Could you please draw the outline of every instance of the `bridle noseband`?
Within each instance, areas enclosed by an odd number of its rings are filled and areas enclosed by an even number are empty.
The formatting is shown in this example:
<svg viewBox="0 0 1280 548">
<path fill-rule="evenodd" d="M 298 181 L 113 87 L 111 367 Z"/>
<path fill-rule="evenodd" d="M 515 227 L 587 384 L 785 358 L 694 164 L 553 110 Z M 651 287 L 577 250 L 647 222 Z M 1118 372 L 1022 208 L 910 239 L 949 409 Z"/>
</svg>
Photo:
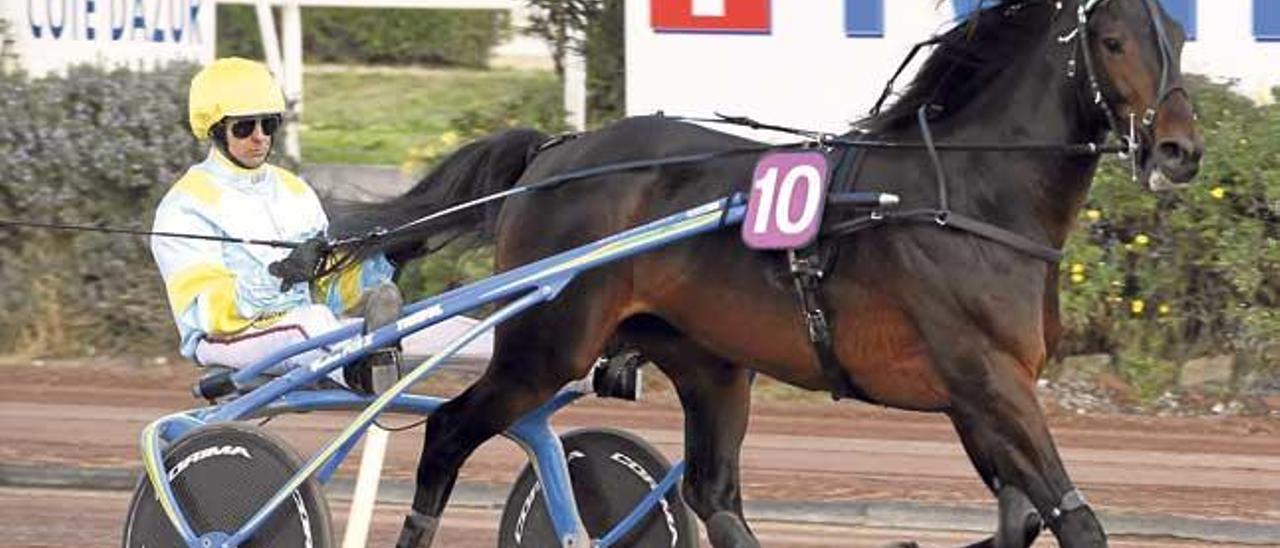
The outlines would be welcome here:
<svg viewBox="0 0 1280 548">
<path fill-rule="evenodd" d="M 1058 39 L 1060 43 L 1077 42 L 1079 56 L 1083 58 L 1090 89 L 1093 95 L 1093 103 L 1099 105 L 1110 127 L 1110 131 L 1123 141 L 1134 164 L 1134 178 L 1137 176 L 1136 154 L 1139 149 L 1138 123 L 1134 114 L 1130 113 L 1127 133 L 1120 130 L 1124 122 L 1117 115 L 1106 95 L 1098 75 L 1096 64 L 1089 46 L 1089 21 L 1095 10 L 1112 0 L 1083 0 L 1077 7 L 1076 28 L 1069 34 Z M 1188 94 L 1182 84 L 1170 86 L 1170 72 L 1173 61 L 1172 47 L 1160 14 L 1160 9 L 1155 0 L 1143 0 L 1157 39 L 1161 65 L 1160 78 L 1155 101 L 1144 111 L 1140 125 L 1153 136 L 1155 120 L 1158 110 L 1175 91 Z M 1069 63 L 1068 76 L 1076 76 L 1074 57 Z"/>
</svg>

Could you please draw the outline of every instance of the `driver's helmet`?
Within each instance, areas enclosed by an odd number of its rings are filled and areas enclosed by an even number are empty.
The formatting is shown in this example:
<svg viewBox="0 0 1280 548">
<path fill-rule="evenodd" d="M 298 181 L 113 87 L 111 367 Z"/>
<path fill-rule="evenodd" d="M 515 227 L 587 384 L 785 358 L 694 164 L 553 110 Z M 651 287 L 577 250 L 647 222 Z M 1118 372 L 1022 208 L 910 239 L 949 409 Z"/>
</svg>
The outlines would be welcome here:
<svg viewBox="0 0 1280 548">
<path fill-rule="evenodd" d="M 216 60 L 195 75 L 191 83 L 189 97 L 189 121 L 192 132 L 197 138 L 202 140 L 210 137 L 211 128 L 226 117 L 284 113 L 285 103 L 282 90 L 264 64 L 243 58 L 231 57 Z"/>
</svg>

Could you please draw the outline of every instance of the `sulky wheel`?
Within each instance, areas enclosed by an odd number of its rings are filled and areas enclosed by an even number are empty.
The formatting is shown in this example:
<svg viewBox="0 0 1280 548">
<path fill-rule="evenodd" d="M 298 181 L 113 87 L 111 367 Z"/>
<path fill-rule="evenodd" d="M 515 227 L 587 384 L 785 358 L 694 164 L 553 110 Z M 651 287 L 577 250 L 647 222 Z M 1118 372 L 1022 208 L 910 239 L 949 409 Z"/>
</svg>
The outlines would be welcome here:
<svg viewBox="0 0 1280 548">
<path fill-rule="evenodd" d="M 578 510 L 591 538 L 600 540 L 612 526 L 620 521 L 663 479 L 670 467 L 664 457 L 645 441 L 629 433 L 611 429 L 587 429 L 566 433 L 562 439 Z M 500 525 L 498 547 L 503 548 L 558 546 L 535 470 L 530 463 L 524 468 L 515 483 L 504 507 Z M 679 494 L 678 484 L 650 514 L 615 546 L 642 548 L 690 548 L 698 546 L 696 525 Z"/>
<path fill-rule="evenodd" d="M 172 480 L 176 498 L 197 535 L 215 531 L 230 534 L 253 515 L 301 466 L 300 460 L 292 449 L 276 436 L 252 425 L 241 423 L 218 423 L 193 429 L 164 452 L 165 469 Z M 318 482 L 310 478 L 286 500 L 248 542 L 240 546 L 326 548 L 332 546 L 329 511 Z M 182 546 L 181 538 L 169 521 L 145 475 L 136 489 L 128 512 L 123 537 L 124 548 Z"/>
</svg>

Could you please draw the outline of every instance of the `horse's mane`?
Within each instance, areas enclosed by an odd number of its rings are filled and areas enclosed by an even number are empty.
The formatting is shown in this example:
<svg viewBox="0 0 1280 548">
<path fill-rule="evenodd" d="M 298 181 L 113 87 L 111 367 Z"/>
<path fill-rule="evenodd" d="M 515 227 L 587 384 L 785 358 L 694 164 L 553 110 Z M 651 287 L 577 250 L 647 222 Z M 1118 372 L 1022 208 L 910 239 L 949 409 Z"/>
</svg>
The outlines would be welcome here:
<svg viewBox="0 0 1280 548">
<path fill-rule="evenodd" d="M 1036 0 L 1006 0 L 1002 2 L 983 0 L 981 9 L 976 10 L 950 29 L 935 37 L 934 49 L 910 84 L 890 107 L 855 124 L 873 131 L 886 131 L 914 123 L 920 107 L 927 106 L 931 120 L 941 120 L 958 111 L 973 100 L 1020 57 L 1035 49 L 1031 47 L 1037 40 L 1043 40 L 1052 22 L 1054 9 L 1052 1 Z"/>
</svg>

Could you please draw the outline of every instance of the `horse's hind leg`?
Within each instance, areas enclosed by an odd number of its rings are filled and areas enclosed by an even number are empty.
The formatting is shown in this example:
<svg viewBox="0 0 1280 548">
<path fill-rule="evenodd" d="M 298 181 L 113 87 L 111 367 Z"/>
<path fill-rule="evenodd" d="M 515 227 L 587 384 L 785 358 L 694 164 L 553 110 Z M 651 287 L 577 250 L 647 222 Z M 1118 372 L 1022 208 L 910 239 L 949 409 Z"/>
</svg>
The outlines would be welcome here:
<svg viewBox="0 0 1280 548">
<path fill-rule="evenodd" d="M 615 324 L 598 294 L 578 284 L 574 292 L 553 303 L 541 306 L 498 327 L 493 359 L 484 375 L 463 393 L 443 405 L 429 417 L 417 471 L 417 486 L 412 505 L 413 513 L 406 518 L 397 548 L 421 548 L 429 546 L 463 461 L 482 443 L 504 430 L 519 418 L 551 398 L 559 388 L 587 371 Z"/>
<path fill-rule="evenodd" d="M 759 547 L 743 516 L 739 472 L 740 449 L 748 421 L 750 401 L 750 374 L 748 370 L 730 363 L 706 350 L 656 318 L 637 318 L 623 323 L 620 333 L 627 341 L 639 347 L 645 356 L 656 363 L 674 383 L 684 409 L 686 469 L 682 489 L 684 500 L 705 523 L 710 543 L 717 548 Z"/>
</svg>

